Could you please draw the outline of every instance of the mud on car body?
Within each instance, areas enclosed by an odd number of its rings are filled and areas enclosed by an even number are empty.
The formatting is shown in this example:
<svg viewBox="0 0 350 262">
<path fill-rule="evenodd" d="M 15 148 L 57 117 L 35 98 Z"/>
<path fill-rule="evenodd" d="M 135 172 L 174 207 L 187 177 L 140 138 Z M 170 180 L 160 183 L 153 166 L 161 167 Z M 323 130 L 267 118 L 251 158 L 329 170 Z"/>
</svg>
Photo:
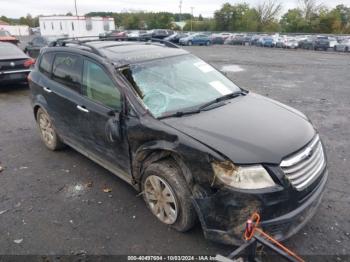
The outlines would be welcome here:
<svg viewBox="0 0 350 262">
<path fill-rule="evenodd" d="M 48 148 L 55 150 L 67 144 L 128 182 L 141 192 L 149 209 L 162 222 L 180 231 L 189 230 L 199 217 L 205 236 L 209 239 L 229 244 L 240 244 L 245 221 L 254 212 L 260 212 L 264 229 L 279 239 L 286 239 L 295 233 L 311 218 L 320 202 L 327 178 L 326 157 L 319 136 L 306 116 L 294 109 L 275 101 L 241 89 L 214 68 L 200 59 L 179 48 L 171 48 L 156 43 L 92 41 L 76 42 L 58 47 L 50 47 L 43 50 L 30 77 L 34 114 L 43 140 Z"/>
</svg>

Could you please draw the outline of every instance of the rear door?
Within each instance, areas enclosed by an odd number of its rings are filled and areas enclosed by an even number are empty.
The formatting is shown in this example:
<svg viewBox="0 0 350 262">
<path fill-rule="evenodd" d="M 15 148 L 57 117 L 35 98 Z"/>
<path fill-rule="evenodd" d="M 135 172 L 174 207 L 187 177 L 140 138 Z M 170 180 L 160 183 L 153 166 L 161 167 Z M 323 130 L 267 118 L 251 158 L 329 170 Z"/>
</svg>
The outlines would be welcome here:
<svg viewBox="0 0 350 262">
<path fill-rule="evenodd" d="M 111 166 L 113 170 L 124 171 L 128 175 L 130 170 L 130 165 L 128 144 L 123 126 L 123 103 L 122 94 L 104 66 L 95 61 L 85 58 L 83 65 L 83 82 L 82 89 L 84 97 L 79 105 L 87 110 L 84 116 L 83 122 L 85 123 L 84 129 L 81 134 L 85 141 L 85 145 L 91 153 L 93 153 L 95 158 L 105 165 Z"/>
<path fill-rule="evenodd" d="M 66 141 L 77 146 L 81 147 L 83 143 L 80 135 L 81 125 L 81 119 L 83 112 L 77 107 L 80 103 L 81 97 L 81 85 L 82 59 L 80 55 L 73 54 L 66 52 L 58 52 L 52 57 L 53 53 L 45 53 L 41 59 L 39 66 L 39 70 L 47 77 L 42 77 L 39 84 L 46 101 L 46 109 L 50 116 L 59 135 Z M 50 62 L 52 63 L 51 72 L 45 73 L 44 67 L 49 68 Z M 47 54 L 52 54 L 47 57 L 47 61 L 45 61 Z"/>
</svg>

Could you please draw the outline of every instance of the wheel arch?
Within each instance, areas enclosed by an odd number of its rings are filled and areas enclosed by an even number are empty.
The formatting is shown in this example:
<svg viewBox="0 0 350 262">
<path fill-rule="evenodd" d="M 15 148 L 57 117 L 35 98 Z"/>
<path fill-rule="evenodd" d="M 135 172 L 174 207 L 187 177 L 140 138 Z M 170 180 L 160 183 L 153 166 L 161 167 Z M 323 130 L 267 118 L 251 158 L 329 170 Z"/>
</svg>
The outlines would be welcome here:
<svg viewBox="0 0 350 262">
<path fill-rule="evenodd" d="M 144 174 L 145 169 L 151 164 L 162 160 L 169 159 L 173 160 L 177 165 L 181 171 L 181 173 L 188 185 L 191 190 L 194 183 L 192 174 L 190 170 L 186 164 L 183 157 L 177 152 L 176 152 L 174 147 L 160 146 L 151 146 L 149 147 L 144 147 L 138 150 L 136 153 L 132 163 L 133 171 L 133 176 L 136 184 L 136 188 L 140 191 L 141 189 L 140 183 Z M 163 143 L 168 143 L 167 141 Z"/>
<path fill-rule="evenodd" d="M 42 95 L 38 95 L 35 99 L 34 103 L 33 104 L 33 112 L 35 120 L 37 120 L 37 113 L 40 107 L 42 109 L 47 113 L 47 104 L 46 100 Z"/>
</svg>

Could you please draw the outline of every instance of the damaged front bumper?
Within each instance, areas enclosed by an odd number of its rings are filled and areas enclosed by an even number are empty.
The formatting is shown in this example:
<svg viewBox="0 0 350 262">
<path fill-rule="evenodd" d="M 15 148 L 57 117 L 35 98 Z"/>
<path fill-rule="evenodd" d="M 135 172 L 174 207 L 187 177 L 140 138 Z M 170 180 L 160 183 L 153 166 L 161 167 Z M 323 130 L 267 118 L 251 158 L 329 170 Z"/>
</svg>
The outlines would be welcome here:
<svg viewBox="0 0 350 262">
<path fill-rule="evenodd" d="M 327 180 L 328 176 L 328 172 L 326 168 L 310 192 L 306 199 L 301 200 L 294 196 L 284 190 L 272 192 L 266 192 L 258 194 L 249 194 L 235 191 L 228 188 L 224 188 L 209 196 L 193 198 L 193 201 L 203 229 L 204 234 L 207 239 L 225 244 L 239 246 L 244 242 L 243 236 L 246 220 L 255 212 L 260 213 L 262 220 L 260 225 L 264 231 L 268 233 L 278 240 L 283 241 L 295 234 L 313 217 L 321 201 Z"/>
</svg>

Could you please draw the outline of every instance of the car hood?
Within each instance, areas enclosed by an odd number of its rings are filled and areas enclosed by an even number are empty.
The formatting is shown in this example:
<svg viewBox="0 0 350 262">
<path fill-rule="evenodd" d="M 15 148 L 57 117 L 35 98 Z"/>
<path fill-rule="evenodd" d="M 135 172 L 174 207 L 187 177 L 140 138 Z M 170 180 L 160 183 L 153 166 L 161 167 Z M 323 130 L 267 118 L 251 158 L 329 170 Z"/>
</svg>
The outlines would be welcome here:
<svg viewBox="0 0 350 262">
<path fill-rule="evenodd" d="M 206 145 L 216 151 L 224 155 L 235 163 L 240 164 L 251 164 L 262 163 L 279 164 L 283 158 L 295 152 L 304 146 L 312 139 L 315 134 L 314 128 L 304 115 L 298 111 L 271 99 L 255 94 L 250 93 L 249 95 L 238 97 L 229 101 L 226 105 L 196 114 L 191 115 L 178 118 L 169 118 L 162 120 L 168 125 Z"/>
</svg>

